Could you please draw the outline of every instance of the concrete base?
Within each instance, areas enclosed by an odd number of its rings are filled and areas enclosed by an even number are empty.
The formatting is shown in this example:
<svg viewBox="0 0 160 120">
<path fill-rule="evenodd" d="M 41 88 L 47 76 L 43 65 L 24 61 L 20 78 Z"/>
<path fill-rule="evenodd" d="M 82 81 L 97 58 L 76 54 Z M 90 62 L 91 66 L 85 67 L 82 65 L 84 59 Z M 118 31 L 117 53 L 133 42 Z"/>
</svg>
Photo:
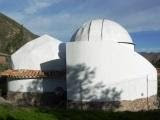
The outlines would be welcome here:
<svg viewBox="0 0 160 120">
<path fill-rule="evenodd" d="M 104 110 L 123 111 L 133 111 L 150 110 L 157 109 L 158 107 L 157 97 L 156 96 L 152 96 L 147 99 L 148 98 L 139 99 L 131 101 L 120 101 L 102 102 L 74 102 L 68 101 L 67 103 L 66 96 L 66 91 L 60 91 L 62 92 L 44 93 L 31 93 L 13 92 L 8 92 L 8 94 L 7 99 L 13 103 L 13 104 L 25 106 L 42 106 L 55 107 L 72 109 L 91 110 Z"/>
<path fill-rule="evenodd" d="M 105 110 L 122 111 L 133 111 L 150 110 L 157 109 L 158 107 L 157 97 L 156 96 L 152 96 L 147 99 L 148 98 L 139 99 L 131 101 L 119 101 L 103 102 L 82 102 L 84 103 L 80 102 L 68 102 L 67 107 L 68 108 L 74 109 L 76 108 L 84 110 Z"/>
<path fill-rule="evenodd" d="M 7 99 L 8 100 L 12 102 L 13 104 L 23 106 L 41 106 L 58 107 L 65 108 L 66 106 L 66 93 L 65 91 L 61 91 L 59 92 L 54 92 L 42 93 L 38 93 L 24 92 L 26 93 L 18 92 L 8 92 Z"/>
</svg>

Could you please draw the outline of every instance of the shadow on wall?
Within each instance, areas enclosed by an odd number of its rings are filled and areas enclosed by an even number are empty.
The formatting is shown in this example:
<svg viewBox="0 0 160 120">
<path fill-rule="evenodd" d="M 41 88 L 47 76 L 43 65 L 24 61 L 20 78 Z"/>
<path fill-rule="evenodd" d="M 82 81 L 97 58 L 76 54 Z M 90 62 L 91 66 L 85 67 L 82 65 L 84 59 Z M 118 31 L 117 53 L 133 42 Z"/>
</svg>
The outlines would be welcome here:
<svg viewBox="0 0 160 120">
<path fill-rule="evenodd" d="M 0 77 L 0 97 L 2 97 L 6 98 L 7 96 L 6 97 L 7 93 L 7 79 L 3 77 Z"/>
<path fill-rule="evenodd" d="M 14 102 L 18 105 L 22 105 L 22 106 L 26 105 L 36 106 L 41 106 L 58 107 L 65 108 L 66 106 L 66 102 L 67 100 L 66 95 L 66 91 L 62 86 L 58 84 L 57 86 L 53 86 L 52 91 L 41 93 L 38 89 L 47 85 L 44 85 L 49 83 L 46 83 L 47 77 L 45 81 L 45 79 L 41 79 L 37 80 L 31 82 L 29 87 L 27 89 L 28 92 L 18 92 L 25 86 L 21 86 L 21 88 L 16 92 L 8 92 L 8 99 Z"/>
<path fill-rule="evenodd" d="M 157 93 L 158 103 L 158 108 L 160 108 L 160 73 L 158 73 L 158 89 Z"/>
<path fill-rule="evenodd" d="M 66 56 L 66 44 L 65 43 L 61 43 L 59 46 L 59 52 L 58 53 L 59 59 L 57 59 L 45 62 L 46 63 L 41 63 L 40 66 L 42 71 L 46 72 L 47 71 L 65 71 L 66 67 L 66 58 L 65 60 Z"/>
<path fill-rule="evenodd" d="M 43 79 L 42 84 L 43 90 L 45 93 L 41 96 L 41 105 L 50 106 L 50 105 L 63 107 L 66 106 L 67 97 L 66 96 L 66 58 L 66 45 L 65 43 L 61 43 L 59 46 L 59 51 L 58 53 L 59 59 L 52 60 L 41 64 L 41 70 L 48 74 L 47 72 L 53 71 L 52 72 L 54 73 L 54 77 L 50 77 L 50 78 Z M 51 92 L 46 92 L 47 91 L 53 91 Z"/>
<path fill-rule="evenodd" d="M 120 105 L 120 101 L 119 103 L 121 92 L 122 91 L 117 91 L 116 88 L 106 88 L 105 84 L 102 82 L 100 82 L 95 84 L 94 85 L 92 80 L 95 78 L 96 73 L 96 69 L 92 69 L 84 64 L 79 64 L 75 66 L 67 66 L 67 92 L 68 104 L 67 104 L 69 108 L 91 109 L 114 109 L 119 107 Z M 97 95 L 98 92 L 96 91 L 100 91 L 99 95 Z"/>
</svg>

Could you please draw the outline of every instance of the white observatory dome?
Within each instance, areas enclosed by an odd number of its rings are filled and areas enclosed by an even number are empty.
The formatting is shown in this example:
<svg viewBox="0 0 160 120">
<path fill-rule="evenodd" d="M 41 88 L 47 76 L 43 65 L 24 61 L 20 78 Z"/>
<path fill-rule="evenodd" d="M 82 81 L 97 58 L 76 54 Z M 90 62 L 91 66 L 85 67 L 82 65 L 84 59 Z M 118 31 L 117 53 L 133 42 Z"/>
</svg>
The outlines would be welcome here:
<svg viewBox="0 0 160 120">
<path fill-rule="evenodd" d="M 74 42 L 68 42 L 66 46 L 66 50 L 67 80 L 66 79 L 67 85 L 67 100 L 75 103 L 80 101 L 89 102 L 97 101 L 98 102 L 113 101 L 117 101 L 115 95 L 119 95 L 116 93 L 120 93 L 118 98 L 121 102 L 121 100 L 128 100 L 130 101 L 142 98 L 149 98 L 149 97 L 157 94 L 157 72 L 154 66 L 150 63 L 143 57 L 137 53 L 134 49 L 134 44 L 130 36 L 126 30 L 118 24 L 109 20 L 101 19 L 93 20 L 85 24 L 77 30 L 77 31 L 70 40 Z M 115 94 L 111 92 L 114 88 L 115 92 L 116 90 Z M 105 94 L 107 89 L 107 95 Z M 86 92 L 86 87 L 87 89 L 87 95 Z"/>
<path fill-rule="evenodd" d="M 79 28 L 74 34 L 71 39 L 71 41 L 94 41 L 105 40 L 116 41 L 118 43 L 122 43 L 133 44 L 133 42 L 129 34 L 128 33 L 122 26 L 115 22 L 109 20 L 103 19 L 96 19 L 98 20 L 93 20 L 82 25 L 83 26 Z"/>
</svg>

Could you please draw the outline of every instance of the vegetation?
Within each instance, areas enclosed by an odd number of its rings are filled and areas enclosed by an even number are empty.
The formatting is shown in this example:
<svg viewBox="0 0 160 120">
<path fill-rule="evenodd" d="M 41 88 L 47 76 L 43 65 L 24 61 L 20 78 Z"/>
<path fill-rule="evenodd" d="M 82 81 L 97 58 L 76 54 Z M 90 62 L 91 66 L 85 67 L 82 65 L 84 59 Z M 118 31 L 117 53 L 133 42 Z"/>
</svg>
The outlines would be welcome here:
<svg viewBox="0 0 160 120">
<path fill-rule="evenodd" d="M 10 56 L 6 56 L 6 63 L 4 64 L 0 64 L 0 72 L 4 72 L 3 71 L 11 68 L 10 63 Z"/>
<path fill-rule="evenodd" d="M 160 59 L 156 61 L 151 61 L 151 62 L 156 68 L 160 68 Z"/>
<path fill-rule="evenodd" d="M 37 37 L 38 37 L 38 36 L 32 33 L 21 25 L 19 24 L 15 21 L 1 13 L 0 14 L 0 52 L 1 52 L 5 53 L 10 54 L 14 52 L 24 44 L 29 41 Z"/>
<path fill-rule="evenodd" d="M 21 25 L 21 27 L 18 33 L 15 34 L 10 42 L 9 41 L 7 45 L 6 46 L 5 52 L 6 50 L 6 52 L 11 54 L 11 53 L 15 51 L 21 46 L 24 44 L 23 36 L 24 36 L 23 28 L 24 30 L 23 25 Z"/>
<path fill-rule="evenodd" d="M 22 107 L 16 107 L 5 105 L 0 105 L 0 120 L 135 120 L 139 119 L 144 120 L 159 120 L 160 116 L 160 110 L 150 111 L 144 112 L 146 111 L 136 112 L 117 112 L 107 111 L 109 112 L 101 111 L 89 111 L 71 110 L 59 110 L 44 108 Z"/>
<path fill-rule="evenodd" d="M 1 53 L 5 53 L 10 55 L 11 54 L 21 47 L 23 45 L 29 41 L 37 37 L 38 37 L 38 36 L 32 33 L 21 25 L 19 24 L 15 21 L 1 13 L 0 14 L 0 51 Z M 0 64 L 0 72 L 5 70 L 9 68 L 10 61 L 6 61 L 8 62 L 5 64 Z"/>
<path fill-rule="evenodd" d="M 0 64 L 0 72 L 4 71 L 5 70 L 10 68 L 8 64 Z"/>
<path fill-rule="evenodd" d="M 151 53 L 153 52 L 149 53 L 145 52 L 140 52 L 140 54 L 150 61 L 156 68 L 160 68 L 160 53 Z"/>
</svg>

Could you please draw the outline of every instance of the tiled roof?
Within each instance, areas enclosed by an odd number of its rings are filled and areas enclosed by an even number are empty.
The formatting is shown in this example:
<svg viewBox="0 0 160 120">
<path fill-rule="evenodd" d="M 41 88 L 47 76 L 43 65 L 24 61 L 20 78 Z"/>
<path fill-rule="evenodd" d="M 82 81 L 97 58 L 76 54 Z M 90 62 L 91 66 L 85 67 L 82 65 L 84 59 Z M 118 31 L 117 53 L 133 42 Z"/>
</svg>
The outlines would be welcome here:
<svg viewBox="0 0 160 120">
<path fill-rule="evenodd" d="M 56 76 L 60 76 L 64 74 L 65 74 L 65 72 L 55 71 L 48 71 L 44 72 L 39 70 L 28 70 L 24 69 L 14 70 L 10 70 L 10 69 L 5 71 L 1 73 L 0 72 L 0 77 L 15 78 L 25 78 L 23 79 L 28 78 L 42 78 L 51 77 L 55 78 Z M 160 68 L 157 68 L 158 74 L 160 73 Z"/>
<path fill-rule="evenodd" d="M 0 74 L 1 77 L 14 78 L 25 78 L 23 79 L 28 78 L 41 78 L 50 77 L 54 77 L 62 73 L 62 72 L 55 71 L 51 71 L 45 72 L 38 70 L 27 70 L 23 69 L 15 70 L 9 70 L 11 69 L 7 70 L 1 73 Z"/>
</svg>

